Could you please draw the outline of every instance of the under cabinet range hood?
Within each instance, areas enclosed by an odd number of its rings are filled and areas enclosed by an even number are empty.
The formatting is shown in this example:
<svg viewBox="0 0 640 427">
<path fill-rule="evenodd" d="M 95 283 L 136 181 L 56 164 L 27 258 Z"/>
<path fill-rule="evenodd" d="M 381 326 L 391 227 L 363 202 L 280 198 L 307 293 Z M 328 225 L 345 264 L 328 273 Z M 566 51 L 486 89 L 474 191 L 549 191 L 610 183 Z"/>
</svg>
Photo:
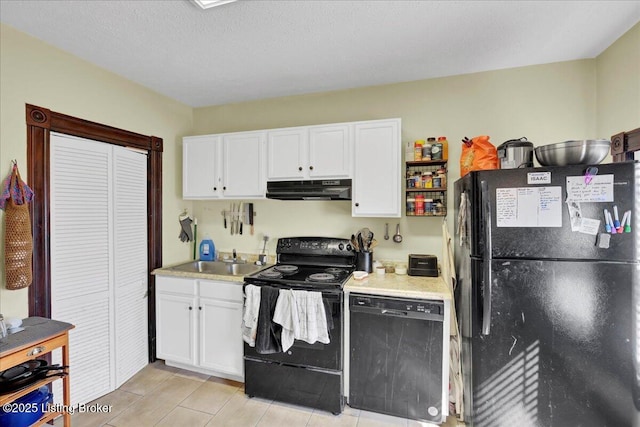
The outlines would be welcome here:
<svg viewBox="0 0 640 427">
<path fill-rule="evenodd" d="M 288 200 L 351 200 L 351 191 L 352 183 L 351 179 L 339 179 L 337 180 L 307 180 L 285 181 L 277 181 L 267 182 L 267 190 L 266 197 L 271 199 Z"/>
</svg>

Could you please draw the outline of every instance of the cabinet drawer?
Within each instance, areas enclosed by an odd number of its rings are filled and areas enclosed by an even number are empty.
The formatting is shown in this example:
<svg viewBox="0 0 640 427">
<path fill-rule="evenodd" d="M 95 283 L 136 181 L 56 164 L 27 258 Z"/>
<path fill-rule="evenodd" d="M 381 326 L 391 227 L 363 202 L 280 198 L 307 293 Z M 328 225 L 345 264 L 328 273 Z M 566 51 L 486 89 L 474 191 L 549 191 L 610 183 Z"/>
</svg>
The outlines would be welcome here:
<svg viewBox="0 0 640 427">
<path fill-rule="evenodd" d="M 55 349 L 67 344 L 67 339 L 65 333 L 34 345 L 32 345 L 7 356 L 2 358 L 2 365 L 4 366 L 11 367 L 19 364 L 42 356 L 45 354 L 50 352 Z"/>
<path fill-rule="evenodd" d="M 189 295 L 191 296 L 196 294 L 196 280 L 192 279 L 172 277 L 162 276 L 156 276 L 156 292 L 172 293 L 175 294 Z"/>
<path fill-rule="evenodd" d="M 221 281 L 199 280 L 199 296 L 204 297 L 240 302 L 243 302 L 242 282 L 227 282 Z"/>
</svg>

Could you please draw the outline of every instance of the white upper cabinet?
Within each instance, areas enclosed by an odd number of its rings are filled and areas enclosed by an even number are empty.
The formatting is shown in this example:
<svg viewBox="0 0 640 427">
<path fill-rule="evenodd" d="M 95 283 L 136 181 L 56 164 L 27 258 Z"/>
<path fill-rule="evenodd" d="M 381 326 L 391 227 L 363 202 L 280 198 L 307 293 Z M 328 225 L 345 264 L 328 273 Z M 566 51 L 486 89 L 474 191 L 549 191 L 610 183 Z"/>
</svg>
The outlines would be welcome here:
<svg viewBox="0 0 640 427">
<path fill-rule="evenodd" d="M 266 189 L 265 180 L 265 132 L 244 132 L 222 135 L 222 185 L 223 197 L 236 198 L 264 198 Z"/>
<path fill-rule="evenodd" d="M 355 154 L 352 199 L 352 217 L 401 217 L 401 119 L 389 119 L 355 123 L 354 131 Z"/>
<path fill-rule="evenodd" d="M 266 189 L 265 181 L 265 132 L 242 132 L 230 134 L 191 136 L 183 138 L 183 199 L 251 198 L 264 198 Z"/>
<path fill-rule="evenodd" d="M 348 124 L 313 126 L 309 128 L 309 164 L 308 169 L 310 178 L 350 178 L 352 175 L 352 154 L 353 148 L 352 125 Z"/>
<path fill-rule="evenodd" d="M 305 127 L 295 127 L 297 128 L 280 129 L 267 132 L 267 180 L 289 180 L 304 179 L 307 171 L 308 155 L 308 129 Z"/>
<path fill-rule="evenodd" d="M 191 136 L 183 138 L 183 199 L 208 199 L 220 197 L 222 193 L 220 171 L 220 160 L 218 154 L 219 143 L 222 137 L 214 135 L 205 135 L 201 136 Z"/>
<path fill-rule="evenodd" d="M 319 179 L 330 178 L 350 178 L 352 174 L 352 152 L 353 148 L 352 125 L 348 124 L 337 124 L 280 129 L 267 132 L 267 179 L 271 181 L 284 180 Z"/>
</svg>

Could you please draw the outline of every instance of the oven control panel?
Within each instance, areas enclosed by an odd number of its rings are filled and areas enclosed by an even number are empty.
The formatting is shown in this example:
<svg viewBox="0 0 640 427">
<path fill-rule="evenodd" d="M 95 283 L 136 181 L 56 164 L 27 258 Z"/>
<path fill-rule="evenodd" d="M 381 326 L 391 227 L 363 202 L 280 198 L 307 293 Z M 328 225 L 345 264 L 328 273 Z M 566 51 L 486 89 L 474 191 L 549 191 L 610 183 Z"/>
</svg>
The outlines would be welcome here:
<svg viewBox="0 0 640 427">
<path fill-rule="evenodd" d="M 317 237 L 297 237 L 293 238 L 280 238 L 277 243 L 276 252 L 280 254 L 323 255 L 341 255 L 346 256 L 353 252 L 353 247 L 348 239 Z"/>
</svg>

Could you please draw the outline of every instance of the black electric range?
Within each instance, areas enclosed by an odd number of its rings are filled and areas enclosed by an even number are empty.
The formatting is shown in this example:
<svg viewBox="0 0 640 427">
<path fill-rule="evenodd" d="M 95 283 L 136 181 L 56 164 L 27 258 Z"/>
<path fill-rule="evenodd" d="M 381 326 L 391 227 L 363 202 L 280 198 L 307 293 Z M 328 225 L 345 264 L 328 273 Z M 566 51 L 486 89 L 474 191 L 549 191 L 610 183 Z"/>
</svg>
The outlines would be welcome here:
<svg viewBox="0 0 640 427">
<path fill-rule="evenodd" d="M 279 238 L 276 249 L 277 259 L 276 264 L 244 277 L 245 282 L 251 284 L 273 285 L 279 287 L 303 288 L 309 290 L 341 290 L 350 277 L 355 267 L 355 253 L 348 239 L 320 237 Z"/>
<path fill-rule="evenodd" d="M 244 277 L 245 285 L 301 290 L 321 293 L 330 329 L 330 342 L 326 344 L 317 342 L 312 344 L 295 339 L 293 346 L 286 351 L 268 354 L 258 353 L 255 347 L 244 344 L 245 374 L 245 393 L 251 397 L 255 396 L 325 410 L 339 415 L 344 407 L 343 386 L 343 350 L 344 294 L 342 289 L 355 269 L 355 254 L 348 239 L 320 237 L 279 238 L 276 249 L 277 257 L 276 264 Z"/>
</svg>

